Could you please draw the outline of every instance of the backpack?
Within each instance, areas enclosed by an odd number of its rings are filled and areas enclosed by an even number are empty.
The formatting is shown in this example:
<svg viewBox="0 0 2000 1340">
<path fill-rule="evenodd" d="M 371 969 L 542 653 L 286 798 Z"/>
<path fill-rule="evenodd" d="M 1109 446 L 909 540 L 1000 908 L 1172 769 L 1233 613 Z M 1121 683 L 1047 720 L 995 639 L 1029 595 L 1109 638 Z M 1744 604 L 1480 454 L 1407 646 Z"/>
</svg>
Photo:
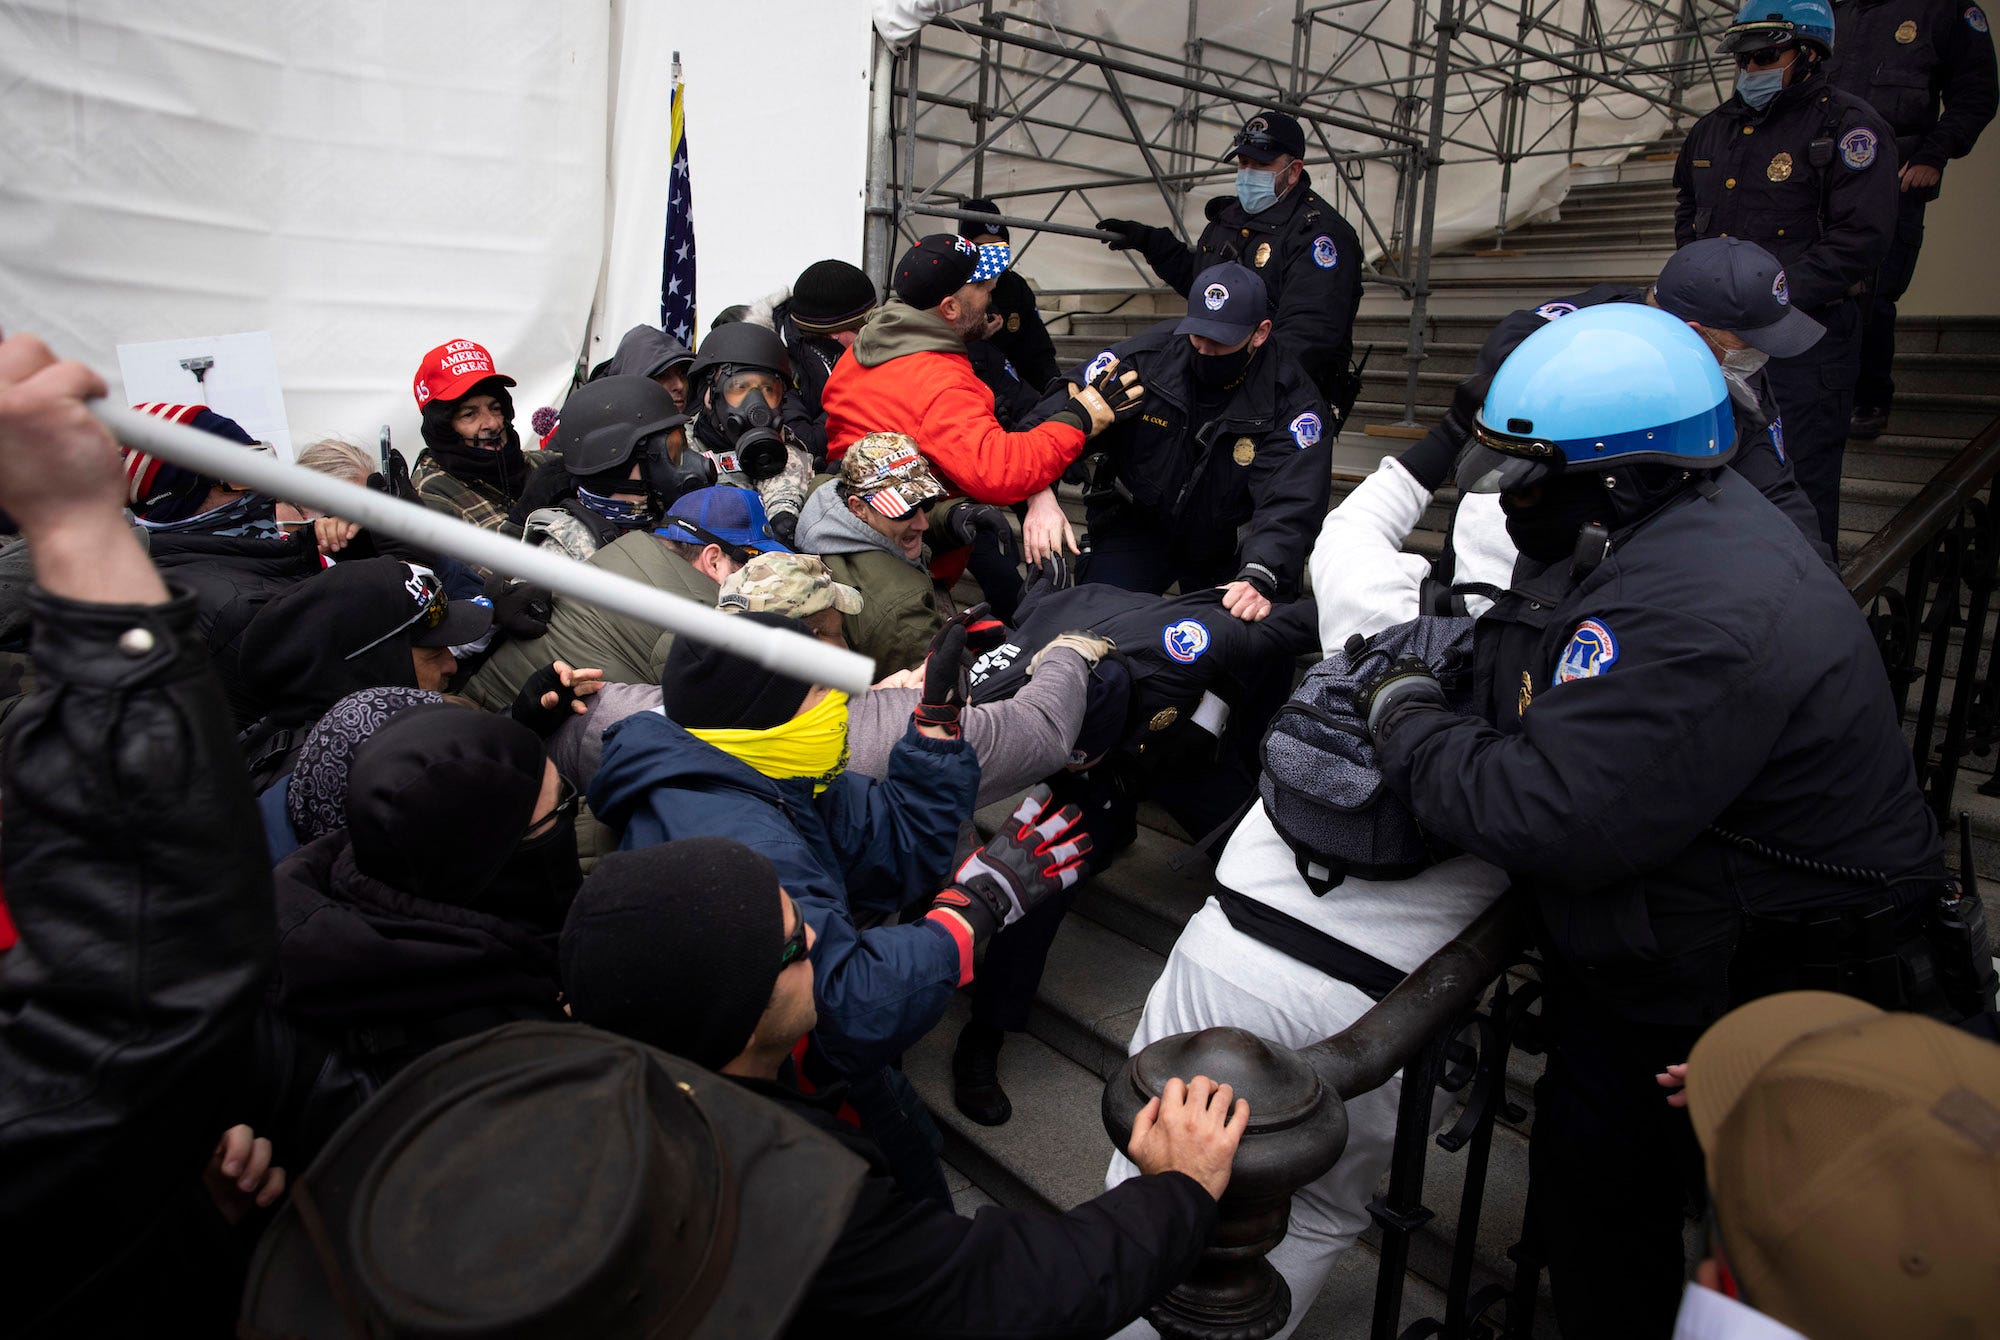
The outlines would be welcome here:
<svg viewBox="0 0 2000 1340">
<path fill-rule="evenodd" d="M 1380 765 L 1358 701 L 1362 688 L 1402 656 L 1417 656 L 1436 672 L 1455 711 L 1469 698 L 1473 624 L 1470 617 L 1424 615 L 1364 639 L 1359 635 L 1307 672 L 1289 700 L 1276 712 L 1261 744 L 1260 797 L 1275 830 L 1293 852 L 1300 873 L 1314 894 L 1322 896 L 1352 874 L 1365 879 L 1402 879 L 1420 872 L 1439 858 L 1406 804 L 1384 786 Z"/>
</svg>

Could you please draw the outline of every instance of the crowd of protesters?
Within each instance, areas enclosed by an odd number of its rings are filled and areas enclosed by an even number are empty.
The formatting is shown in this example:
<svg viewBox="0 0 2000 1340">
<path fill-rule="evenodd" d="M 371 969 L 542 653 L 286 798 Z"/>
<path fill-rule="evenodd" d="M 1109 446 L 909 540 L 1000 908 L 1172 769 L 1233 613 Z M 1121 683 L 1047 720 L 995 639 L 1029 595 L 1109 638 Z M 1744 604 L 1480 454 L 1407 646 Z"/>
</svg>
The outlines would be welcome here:
<svg viewBox="0 0 2000 1340">
<path fill-rule="evenodd" d="M 798 680 L 745 655 L 117 445 L 85 408 L 106 386 L 22 332 L 0 341 L 0 503 L 20 538 L 1 551 L 6 937 L 0 957 L 0 1194 L 9 1316 L 27 1334 L 197 1333 L 1106 1335 L 1141 1321 L 1209 1247 L 1251 1104 L 1205 1075 L 1171 1077 L 1136 1119 L 1099 1197 L 1064 1213 L 952 1212 L 935 1124 L 899 1064 L 964 989 L 973 1005 L 952 1051 L 953 1103 L 977 1123 L 1011 1120 L 999 1069 L 1079 882 L 1119 858 L 1147 798 L 1220 850 L 1214 893 L 1168 959 L 1131 1044 L 1222 1023 L 1298 1046 L 1339 1031 L 1499 897 L 1523 898 L 1538 929 L 1551 1060 L 1537 1097 L 1533 1205 L 1565 1335 L 1740 1333 L 1742 1299 L 1807 1334 L 1990 1334 L 2000 1192 L 2000 1051 L 1955 1024 L 1991 1010 L 1991 966 L 1939 939 L 1933 913 L 1972 905 L 1947 875 L 1873 649 L 1791 478 L 1767 385 L 1730 353 L 1812 343 L 1771 256 L 1729 238 L 1695 243 L 1645 288 L 1580 295 L 1504 320 L 1441 425 L 1327 510 L 1353 314 L 1354 233 L 1304 185 L 1298 124 L 1263 112 L 1231 146 L 1251 181 L 1232 208 L 1286 213 L 1260 252 L 1182 255 L 1126 224 L 1187 296 L 1187 312 L 1062 374 L 1002 227 L 977 221 L 910 247 L 882 295 L 856 266 L 830 258 L 688 348 L 641 326 L 524 437 L 502 358 L 457 337 L 414 359 L 423 449 L 409 465 L 328 439 L 297 463 L 791 637 L 862 652 L 879 682 L 859 695 Z M 1399 1105 L 1396 1083 L 1349 1100 L 1346 1156 L 1296 1197 L 1274 1261 L 1302 1318 L 1386 1168 Z M 1681 1213 L 1708 1189 L 1720 1228 L 1682 1306 Z M 1410 531 L 1449 478 L 1463 491 L 1437 565 L 1404 549 Z M 1826 1276 L 1845 1249 L 1863 1293 L 1895 1275 L 1897 1311 L 1852 1309 Z M 252 452 L 269 449 L 203 406 L 139 407 Z M 1086 486 L 1083 538 L 1054 488 Z M 983 841 L 973 814 L 1000 801 L 1010 812 Z"/>
</svg>

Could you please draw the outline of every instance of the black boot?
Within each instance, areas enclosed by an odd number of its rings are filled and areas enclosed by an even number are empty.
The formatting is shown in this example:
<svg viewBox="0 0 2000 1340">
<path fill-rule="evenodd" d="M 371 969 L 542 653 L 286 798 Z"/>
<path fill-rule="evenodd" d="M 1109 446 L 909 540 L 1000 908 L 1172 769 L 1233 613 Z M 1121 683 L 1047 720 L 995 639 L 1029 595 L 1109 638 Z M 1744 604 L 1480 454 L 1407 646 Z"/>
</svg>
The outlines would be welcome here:
<svg viewBox="0 0 2000 1340">
<path fill-rule="evenodd" d="M 1890 411 L 1886 407 L 1860 406 L 1852 412 L 1848 434 L 1849 440 L 1870 441 L 1880 437 L 1886 429 Z"/>
<path fill-rule="evenodd" d="M 1005 1036 L 1003 1032 L 976 1021 L 969 1021 L 961 1031 L 952 1058 L 954 1104 L 963 1115 L 981 1125 L 1000 1126 L 1011 1117 L 1011 1104 L 998 1079 L 997 1060 Z"/>
</svg>

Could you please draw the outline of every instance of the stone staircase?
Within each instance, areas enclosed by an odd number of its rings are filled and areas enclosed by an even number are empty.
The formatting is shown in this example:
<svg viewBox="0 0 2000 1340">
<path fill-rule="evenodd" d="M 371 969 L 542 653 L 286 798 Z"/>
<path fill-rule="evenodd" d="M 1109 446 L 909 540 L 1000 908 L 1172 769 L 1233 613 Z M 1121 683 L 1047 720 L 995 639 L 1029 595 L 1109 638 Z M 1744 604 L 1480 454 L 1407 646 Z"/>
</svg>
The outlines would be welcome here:
<svg viewBox="0 0 2000 1340">
<path fill-rule="evenodd" d="M 1142 806 L 1139 842 L 1084 889 L 1056 940 L 1027 1034 L 1009 1038 L 1000 1071 L 1015 1106 L 1011 1122 L 990 1130 L 965 1121 L 950 1102 L 949 1055 L 967 1006 L 958 1000 L 942 1025 L 906 1057 L 906 1068 L 944 1131 L 954 1194 L 962 1212 L 988 1202 L 1065 1209 L 1098 1194 L 1112 1148 L 1098 1117 L 1104 1079 L 1122 1061 L 1144 1002 L 1181 928 L 1205 898 L 1210 864 L 1196 856 L 1180 871 L 1169 863 L 1188 851 L 1189 837 L 1161 812 Z M 1369 286 L 1355 328 L 1357 352 L 1371 350 L 1360 400 L 1335 451 L 1335 503 L 1388 454 L 1396 454 L 1438 417 L 1498 316 L 1603 282 L 1649 281 L 1672 252 L 1671 158 L 1654 146 L 1611 168 L 1578 170 L 1558 216 L 1433 257 L 1431 296 L 1413 420 L 1406 416 L 1408 305 L 1392 288 Z M 2000 412 L 2000 319 L 1909 317 L 1898 328 L 1898 402 L 1887 435 L 1848 447 L 1843 491 L 1842 557 L 1850 555 L 1897 512 L 1978 429 Z M 1519 1236 L 1526 1180 L 1526 1135 L 1541 1058 L 1516 1050 L 1508 1067 L 1509 1108 L 1497 1123 L 1475 1256 L 1474 1288 L 1513 1276 L 1506 1250 Z M 1430 1146 L 1424 1202 L 1436 1214 L 1412 1243 L 1405 1279 L 1403 1323 L 1442 1313 L 1465 1157 Z M 1102 347 L 1185 309 L 1176 295 L 1144 289 L 1059 296 L 1052 328 L 1064 367 L 1086 360 Z M 1377 1281 L 1376 1229 L 1338 1263 L 1295 1334 L 1315 1340 L 1367 1335 Z M 1961 777 L 1957 804 L 1974 815 L 1977 863 L 1983 876 L 2000 876 L 2000 800 L 1976 795 L 1992 773 L 1993 759 L 1970 759 Z M 1436 552 L 1453 499 L 1446 489 L 1409 543 L 1416 552 Z M 1534 1333 L 1555 1334 L 1545 1284 Z M 981 812 L 980 825 L 990 832 L 1011 806 Z"/>
</svg>

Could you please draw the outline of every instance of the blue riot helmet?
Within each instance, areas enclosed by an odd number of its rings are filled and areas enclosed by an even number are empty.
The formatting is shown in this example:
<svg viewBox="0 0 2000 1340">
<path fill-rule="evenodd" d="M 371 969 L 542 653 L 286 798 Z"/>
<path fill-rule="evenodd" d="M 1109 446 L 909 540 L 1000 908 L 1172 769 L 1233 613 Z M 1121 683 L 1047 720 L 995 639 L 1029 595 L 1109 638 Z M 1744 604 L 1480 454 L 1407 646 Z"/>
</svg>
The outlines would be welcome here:
<svg viewBox="0 0 2000 1340">
<path fill-rule="evenodd" d="M 1829 0 L 1746 0 L 1733 23 L 1724 33 L 1719 44 L 1720 51 L 1729 54 L 1769 48 L 1781 48 L 1800 42 L 1816 47 L 1820 56 L 1830 56 L 1835 38 L 1834 20 Z"/>
<path fill-rule="evenodd" d="M 1735 427 L 1729 392 L 1713 352 L 1686 323 L 1657 308 L 1620 302 L 1597 305 L 1552 320 L 1522 341 L 1495 372 L 1475 425 L 1476 441 L 1458 465 L 1457 484 L 1465 492 L 1513 492 L 1560 472 L 1598 471 L 1645 463 L 1705 470 L 1724 465 L 1735 450 Z"/>
</svg>

